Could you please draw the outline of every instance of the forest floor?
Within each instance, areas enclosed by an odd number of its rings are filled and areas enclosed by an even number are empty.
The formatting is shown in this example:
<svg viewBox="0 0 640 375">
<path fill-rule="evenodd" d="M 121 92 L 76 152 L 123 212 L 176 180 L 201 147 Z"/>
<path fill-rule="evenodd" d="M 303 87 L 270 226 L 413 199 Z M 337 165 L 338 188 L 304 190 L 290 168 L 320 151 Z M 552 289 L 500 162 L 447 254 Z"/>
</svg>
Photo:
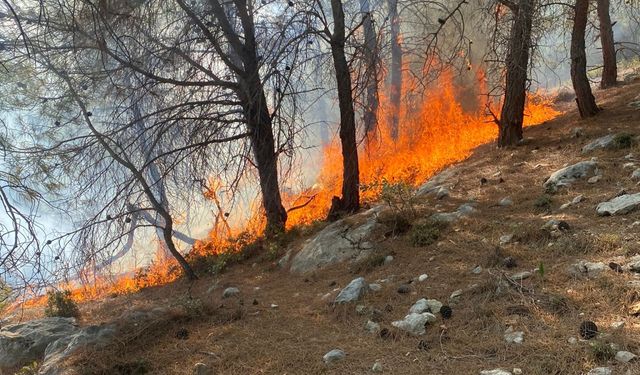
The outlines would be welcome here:
<svg viewBox="0 0 640 375">
<path fill-rule="evenodd" d="M 457 178 L 449 197 L 439 200 L 429 195 L 419 202 L 421 215 L 441 211 L 452 211 L 465 202 L 476 201 L 477 212 L 445 228 L 436 244 L 415 248 L 406 234 L 375 242 L 377 254 L 394 256 L 390 263 L 365 266 L 346 263 L 304 275 L 293 275 L 272 261 L 251 259 L 227 268 L 220 276 L 203 277 L 191 285 L 185 280 L 131 294 L 81 304 L 81 325 L 109 322 L 127 310 L 169 306 L 176 312 L 158 324 L 131 328 L 132 336 L 107 349 L 77 355 L 72 362 L 83 365 L 87 374 L 147 373 L 152 374 L 193 374 L 195 363 L 204 363 L 218 374 L 368 374 L 377 360 L 386 374 L 478 374 L 482 370 L 520 368 L 523 374 L 581 374 L 600 366 L 612 368 L 614 374 L 640 374 L 640 362 L 621 363 L 612 358 L 609 344 L 640 355 L 640 317 L 630 315 L 629 308 L 640 299 L 640 290 L 626 284 L 638 275 L 629 272 L 617 273 L 608 268 L 595 278 L 581 278 L 570 275 L 566 268 L 580 260 L 595 262 L 621 262 L 640 252 L 640 210 L 621 216 L 599 217 L 594 206 L 615 196 L 623 188 L 628 194 L 640 191 L 625 163 L 640 162 L 640 146 L 581 154 L 582 146 L 602 135 L 621 132 L 640 134 L 640 110 L 627 105 L 640 94 L 640 81 L 605 91 L 596 90 L 595 95 L 603 111 L 592 119 L 581 120 L 569 102 L 566 113 L 551 121 L 525 130 L 526 143 L 509 150 L 497 150 L 493 144 L 480 146 L 471 157 L 455 166 Z M 464 292 L 452 306 L 453 317 L 428 326 L 425 336 L 411 337 L 391 327 L 391 322 L 402 319 L 418 298 L 434 298 L 446 303 L 456 289 Z M 387 338 L 363 329 L 370 316 L 358 314 L 355 304 L 334 306 L 321 296 L 335 293 L 359 275 L 371 283 L 386 280 L 381 291 L 367 294 L 356 304 L 382 312 L 378 323 L 392 332 Z M 582 179 L 546 198 L 542 184 L 550 174 L 564 166 L 596 157 L 603 178 L 595 184 Z M 581 341 L 578 328 L 583 320 L 594 320 L 602 333 L 597 339 Z M 569 222 L 570 230 L 554 236 L 540 229 L 550 218 Z M 505 275 L 534 269 L 542 264 L 545 270 L 504 288 Z M 204 304 L 204 310 L 197 313 L 176 307 L 176 300 L 189 295 Z M 323 355 L 336 347 L 346 352 L 346 359 L 329 366 L 323 364 Z M 524 343 L 508 344 L 503 336 L 508 327 L 524 332 Z M 398 294 L 397 287 L 426 273 L 428 280 L 410 282 L 410 293 Z M 240 288 L 240 298 L 222 298 L 222 291 L 229 286 Z M 511 269 L 503 268 L 499 259 L 510 255 L 518 265 Z M 585 200 L 562 210 L 560 206 L 581 194 Z M 512 242 L 500 246 L 500 236 L 514 234 Z M 584 128 L 584 135 L 575 139 L 570 136 L 576 127 Z M 497 203 L 506 196 L 514 202 L 506 208 Z M 625 328 L 615 330 L 611 324 L 623 320 Z M 189 333 L 186 339 L 175 336 L 182 329 Z M 478 264 L 483 268 L 479 274 L 471 272 Z M 298 240 L 301 245 L 310 235 Z"/>
</svg>

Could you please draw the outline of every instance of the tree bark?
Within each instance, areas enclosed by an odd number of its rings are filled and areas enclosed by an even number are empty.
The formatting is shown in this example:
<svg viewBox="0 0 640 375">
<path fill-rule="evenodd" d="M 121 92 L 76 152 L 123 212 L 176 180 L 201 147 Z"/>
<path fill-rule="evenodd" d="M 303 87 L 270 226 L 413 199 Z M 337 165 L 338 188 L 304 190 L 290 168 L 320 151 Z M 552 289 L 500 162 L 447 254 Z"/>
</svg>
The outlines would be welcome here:
<svg viewBox="0 0 640 375">
<path fill-rule="evenodd" d="M 571 78 L 576 96 L 576 100 L 580 116 L 584 118 L 592 116 L 598 113 L 600 109 L 598 107 L 593 96 L 587 75 L 586 66 L 585 35 L 589 6 L 589 0 L 576 0 L 575 9 L 575 14 L 572 34 L 570 54 L 571 62 Z"/>
<path fill-rule="evenodd" d="M 363 19 L 364 37 L 364 55 L 366 67 L 365 76 L 366 81 L 365 102 L 364 114 L 363 118 L 365 132 L 369 138 L 371 134 L 377 127 L 377 113 L 379 104 L 378 89 L 378 57 L 377 40 L 372 17 L 370 4 L 370 0 L 360 0 L 360 6 Z"/>
<path fill-rule="evenodd" d="M 510 38 L 509 49 L 506 60 L 505 96 L 498 125 L 499 125 L 498 146 L 503 147 L 514 145 L 523 139 L 523 121 L 527 87 L 527 76 L 530 50 L 531 46 L 531 36 L 533 12 L 533 0 L 521 0 L 517 5 L 510 8 L 514 15 Z"/>
<path fill-rule="evenodd" d="M 391 112 L 389 117 L 390 127 L 390 133 L 393 139 L 397 139 L 399 134 L 399 122 L 400 108 L 402 89 L 402 51 L 400 39 L 400 23 L 397 6 L 399 0 L 388 0 L 389 12 L 389 18 L 391 25 L 391 57 L 390 80 L 390 92 Z"/>
<path fill-rule="evenodd" d="M 601 80 L 601 88 L 605 89 L 617 85 L 617 71 L 616 52 L 614 42 L 614 37 L 610 15 L 610 0 L 597 0 L 597 10 L 600 27 L 600 38 L 602 47 L 603 59 L 603 70 Z"/>
<path fill-rule="evenodd" d="M 351 213 L 359 210 L 359 177 L 358 154 L 356 138 L 355 116 L 353 103 L 351 77 L 345 54 L 345 16 L 341 0 L 331 0 L 331 4 L 334 22 L 334 29 L 331 41 L 331 47 L 337 83 L 340 115 L 340 133 L 343 161 L 343 171 L 342 196 L 337 207 L 332 207 L 330 215 L 336 211 Z"/>
</svg>

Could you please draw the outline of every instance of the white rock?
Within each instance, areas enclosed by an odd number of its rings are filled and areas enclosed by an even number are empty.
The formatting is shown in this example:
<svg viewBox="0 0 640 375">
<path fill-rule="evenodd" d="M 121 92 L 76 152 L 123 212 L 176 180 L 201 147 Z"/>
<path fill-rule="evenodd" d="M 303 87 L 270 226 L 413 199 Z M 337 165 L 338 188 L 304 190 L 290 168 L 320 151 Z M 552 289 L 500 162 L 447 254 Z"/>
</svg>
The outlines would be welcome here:
<svg viewBox="0 0 640 375">
<path fill-rule="evenodd" d="M 423 282 L 427 280 L 428 279 L 428 275 L 426 274 L 421 274 L 418 278 L 418 280 L 419 282 Z"/>
<path fill-rule="evenodd" d="M 355 301 L 359 299 L 363 296 L 367 289 L 368 285 L 363 277 L 360 277 L 353 280 L 339 293 L 334 301 L 335 304 L 342 303 L 346 303 Z"/>
<path fill-rule="evenodd" d="M 480 274 L 482 271 L 482 267 L 479 265 L 475 266 L 472 270 L 471 273 L 476 274 Z"/>
<path fill-rule="evenodd" d="M 591 370 L 586 374 L 589 375 L 610 375 L 612 374 L 612 370 L 606 367 L 599 367 Z"/>
<path fill-rule="evenodd" d="M 369 290 L 374 291 L 372 292 L 377 292 L 383 289 L 381 285 L 376 283 L 371 283 L 373 284 L 369 284 Z"/>
<path fill-rule="evenodd" d="M 596 175 L 598 176 L 594 176 L 588 179 L 587 182 L 590 184 L 594 184 L 600 181 L 602 177 L 601 175 Z"/>
<path fill-rule="evenodd" d="M 506 207 L 511 206 L 513 205 L 513 201 L 508 197 L 506 197 L 502 199 L 498 202 L 499 206 Z"/>
<path fill-rule="evenodd" d="M 510 327 L 505 331 L 504 336 L 504 338 L 507 343 L 521 344 L 523 342 L 524 338 L 524 332 L 520 331 L 514 331 L 512 327 Z"/>
<path fill-rule="evenodd" d="M 413 313 L 406 316 L 403 320 L 398 321 L 394 321 L 390 324 L 395 327 L 408 333 L 415 336 L 422 335 L 426 332 L 424 324 L 437 321 L 435 315 L 426 312 L 421 314 Z"/>
<path fill-rule="evenodd" d="M 522 369 L 518 368 L 514 368 L 513 370 L 513 374 L 515 375 L 519 375 L 523 374 L 523 373 Z"/>
<path fill-rule="evenodd" d="M 616 134 L 609 134 L 599 138 L 586 145 L 582 148 L 582 152 L 585 153 L 598 149 L 608 148 L 612 146 L 616 138 Z"/>
<path fill-rule="evenodd" d="M 635 210 L 640 207 L 640 192 L 635 194 L 625 194 L 612 199 L 609 201 L 600 203 L 596 208 L 598 215 L 602 216 L 617 215 L 621 215 L 626 214 Z"/>
<path fill-rule="evenodd" d="M 635 163 L 631 162 L 623 164 L 623 169 L 628 169 L 633 168 L 635 167 Z"/>
<path fill-rule="evenodd" d="M 427 299 L 426 301 L 430 311 L 434 314 L 438 313 L 443 305 L 440 301 L 433 299 Z"/>
<path fill-rule="evenodd" d="M 637 357 L 636 355 L 630 352 L 626 351 L 618 351 L 615 356 L 615 359 L 620 362 L 627 363 L 633 360 Z"/>
<path fill-rule="evenodd" d="M 640 168 L 635 170 L 634 170 L 631 175 L 631 179 L 636 180 L 640 180 Z"/>
<path fill-rule="evenodd" d="M 409 313 L 415 313 L 420 314 L 424 312 L 432 312 L 430 309 L 426 299 L 425 300 L 424 298 L 419 300 L 409 309 Z"/>
<path fill-rule="evenodd" d="M 586 177 L 597 169 L 597 162 L 590 160 L 584 161 L 568 166 L 557 171 L 552 174 L 543 185 L 547 189 L 554 191 L 559 187 L 566 186 L 577 179 Z"/>
<path fill-rule="evenodd" d="M 511 276 L 512 279 L 518 281 L 520 281 L 528 278 L 532 276 L 532 272 L 528 271 L 521 271 L 523 272 L 516 273 L 512 275 Z"/>
<path fill-rule="evenodd" d="M 279 307 L 277 304 L 272 304 L 269 306 L 273 309 L 275 309 Z"/>
<path fill-rule="evenodd" d="M 571 337 L 567 340 L 568 342 L 568 343 L 573 345 L 577 343 L 578 342 L 577 338 L 573 337 Z"/>
<path fill-rule="evenodd" d="M 502 369 L 494 369 L 492 370 L 484 370 L 480 372 L 480 375 L 514 375 L 510 372 Z"/>
<path fill-rule="evenodd" d="M 569 202 L 569 203 L 562 204 L 560 207 L 560 210 L 564 210 L 570 207 L 571 205 L 572 207 L 572 203 Z"/>
<path fill-rule="evenodd" d="M 499 241 L 501 245 L 504 245 L 510 243 L 513 239 L 513 234 L 508 234 L 500 237 Z"/>
<path fill-rule="evenodd" d="M 372 369 L 373 372 L 376 373 L 381 373 L 383 372 L 383 368 L 381 363 L 377 361 L 376 361 L 373 366 Z"/>
<path fill-rule="evenodd" d="M 439 200 L 449 196 L 450 194 L 449 190 L 446 188 L 442 186 L 438 189 L 438 190 L 436 194 L 436 198 Z"/>
<path fill-rule="evenodd" d="M 384 264 L 388 264 L 392 262 L 394 259 L 394 257 L 390 255 L 387 255 L 384 260 Z"/>
<path fill-rule="evenodd" d="M 377 323 L 370 320 L 369 319 L 365 325 L 365 330 L 370 333 L 375 333 L 379 331 L 380 329 L 380 325 Z"/>
<path fill-rule="evenodd" d="M 573 204 L 577 204 L 583 201 L 584 200 L 584 196 L 583 195 L 579 195 L 577 196 L 573 199 L 571 203 Z"/>
<path fill-rule="evenodd" d="M 449 298 L 451 299 L 449 300 L 454 300 L 458 298 L 462 295 L 463 291 L 463 290 L 459 289 L 461 290 L 457 290 L 452 293 Z"/>
<path fill-rule="evenodd" d="M 346 354 L 343 350 L 339 349 L 333 349 L 327 353 L 323 356 L 323 360 L 325 364 L 330 364 L 345 359 L 346 355 Z"/>
<path fill-rule="evenodd" d="M 223 298 L 227 298 L 235 296 L 237 296 L 240 294 L 240 290 L 238 288 L 234 287 L 228 287 L 230 288 L 226 288 L 223 292 Z"/>
<path fill-rule="evenodd" d="M 625 324 L 625 322 L 623 321 L 618 321 L 611 324 L 611 328 L 615 330 L 620 330 L 624 328 Z"/>
<path fill-rule="evenodd" d="M 568 271 L 570 275 L 578 277 L 581 276 L 596 277 L 608 267 L 602 262 L 589 262 L 582 260 L 568 267 Z"/>
</svg>

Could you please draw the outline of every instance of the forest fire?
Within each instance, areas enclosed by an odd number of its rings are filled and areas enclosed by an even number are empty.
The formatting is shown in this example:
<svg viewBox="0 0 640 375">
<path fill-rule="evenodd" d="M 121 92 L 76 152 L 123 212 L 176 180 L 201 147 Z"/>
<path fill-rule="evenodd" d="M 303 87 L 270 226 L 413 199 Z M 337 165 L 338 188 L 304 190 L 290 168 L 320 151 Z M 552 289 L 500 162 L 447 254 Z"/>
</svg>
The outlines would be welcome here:
<svg viewBox="0 0 640 375">
<path fill-rule="evenodd" d="M 498 130 L 491 117 L 485 113 L 488 102 L 479 100 L 473 113 L 464 110 L 451 74 L 447 73 L 441 76 L 437 84 L 438 90 L 417 101 L 405 100 L 400 112 L 400 130 L 397 140 L 391 136 L 387 120 L 392 115 L 384 110 L 390 107 L 387 97 L 382 97 L 378 118 L 378 128 L 375 135 L 360 144 L 359 159 L 362 202 L 373 202 L 379 198 L 383 185 L 400 183 L 415 187 L 446 166 L 467 158 L 473 149 L 496 138 Z M 291 208 L 288 217 L 287 228 L 309 224 L 326 218 L 333 197 L 341 194 L 341 156 L 339 139 L 335 139 L 322 150 L 322 166 L 315 186 L 296 195 L 284 195 L 284 204 Z M 146 287 L 165 284 L 176 280 L 181 274 L 179 266 L 175 260 L 158 251 L 155 260 L 151 265 L 132 273 L 113 278 L 87 274 L 80 285 L 65 285 L 60 287 L 71 290 L 73 298 L 78 301 L 92 300 L 108 295 L 117 295 L 131 293 Z M 227 223 L 225 215 L 221 212 L 216 218 L 208 238 L 196 244 L 189 255 L 191 259 L 223 253 L 237 252 L 245 245 L 259 238 L 265 225 L 262 213 L 256 208 L 243 227 L 234 228 Z M 525 113 L 525 126 L 535 125 L 556 117 L 559 113 L 543 95 L 532 93 L 528 97 Z M 46 301 L 46 296 L 29 300 L 28 305 L 43 305 Z M 219 207 L 218 198 L 213 189 L 204 194 Z M 476 83 L 481 89 L 484 85 L 483 75 L 479 74 Z"/>
</svg>

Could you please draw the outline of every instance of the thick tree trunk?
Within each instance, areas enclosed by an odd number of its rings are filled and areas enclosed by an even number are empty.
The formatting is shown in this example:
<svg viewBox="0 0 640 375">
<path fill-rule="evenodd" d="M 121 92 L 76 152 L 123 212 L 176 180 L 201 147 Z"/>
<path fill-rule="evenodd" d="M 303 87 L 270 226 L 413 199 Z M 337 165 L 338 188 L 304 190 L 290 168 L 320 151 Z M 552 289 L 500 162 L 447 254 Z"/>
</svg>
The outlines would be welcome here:
<svg viewBox="0 0 640 375">
<path fill-rule="evenodd" d="M 603 59 L 603 70 L 601 80 L 601 88 L 605 89 L 617 85 L 617 71 L 616 52 L 614 42 L 614 37 L 609 9 L 610 9 L 610 0 L 597 0 L 597 10 L 600 27 L 600 38 L 602 47 Z"/>
<path fill-rule="evenodd" d="M 531 37 L 533 10 L 533 0 L 522 0 L 512 10 L 514 18 L 510 36 L 509 50 L 506 60 L 505 96 L 499 121 L 498 147 L 504 147 L 514 145 L 523 139 L 523 122 L 526 97 L 528 64 L 531 45 Z"/>
<path fill-rule="evenodd" d="M 287 217 L 287 213 L 283 206 L 279 189 L 279 182 L 277 166 L 277 155 L 275 151 L 275 143 L 272 128 L 272 122 L 268 110 L 266 98 L 260 82 L 253 82 L 254 87 L 244 109 L 247 115 L 254 155 L 259 176 L 263 207 L 265 211 L 267 222 L 265 235 L 269 236 L 284 231 Z"/>
<path fill-rule="evenodd" d="M 575 14 L 572 34 L 570 54 L 571 62 L 571 78 L 576 96 L 576 100 L 580 116 L 584 118 L 592 116 L 598 113 L 599 109 L 592 93 L 586 69 L 585 35 L 589 6 L 589 0 L 576 0 L 575 9 Z"/>
<path fill-rule="evenodd" d="M 354 212 L 359 209 L 359 177 L 358 154 L 356 139 L 355 117 L 352 94 L 351 77 L 345 54 L 345 18 L 341 0 L 331 0 L 331 4 L 334 22 L 334 31 L 332 36 L 331 45 L 332 54 L 336 76 L 338 93 L 340 116 L 340 136 L 342 149 L 343 165 L 342 197 L 336 207 L 332 207 L 331 216 L 335 211 Z"/>
<path fill-rule="evenodd" d="M 365 105 L 363 118 L 364 122 L 365 132 L 369 138 L 371 134 L 377 127 L 377 113 L 379 104 L 378 89 L 378 57 L 377 40 L 372 16 L 370 6 L 370 0 L 360 0 L 360 7 L 363 18 L 364 36 L 364 53 L 366 68 L 365 76 L 366 80 Z"/>
<path fill-rule="evenodd" d="M 391 57 L 390 80 L 390 92 L 391 112 L 389 117 L 390 127 L 390 133 L 393 139 L 397 139 L 399 134 L 399 122 L 400 108 L 402 89 L 402 50 L 400 40 L 400 23 L 397 6 L 399 0 L 388 0 L 390 25 L 391 31 Z"/>
</svg>

